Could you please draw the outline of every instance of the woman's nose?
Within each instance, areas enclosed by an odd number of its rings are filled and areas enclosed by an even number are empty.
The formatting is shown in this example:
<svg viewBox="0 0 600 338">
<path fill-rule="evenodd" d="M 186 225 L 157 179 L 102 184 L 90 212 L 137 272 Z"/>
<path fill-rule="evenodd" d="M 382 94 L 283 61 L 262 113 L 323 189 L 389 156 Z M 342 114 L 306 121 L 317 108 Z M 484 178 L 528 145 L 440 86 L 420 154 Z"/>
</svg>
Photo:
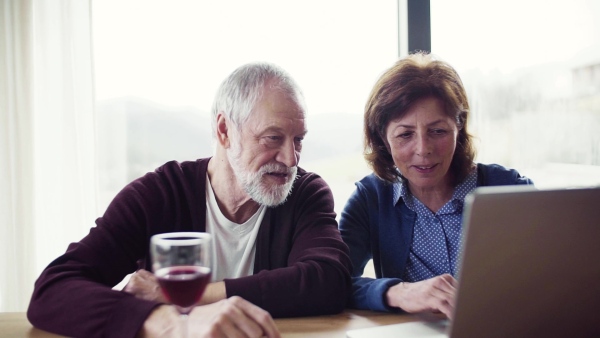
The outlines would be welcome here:
<svg viewBox="0 0 600 338">
<path fill-rule="evenodd" d="M 426 136 L 428 135 L 424 135 L 417 138 L 416 153 L 421 156 L 426 156 L 432 153 L 432 145 L 431 140 Z"/>
</svg>

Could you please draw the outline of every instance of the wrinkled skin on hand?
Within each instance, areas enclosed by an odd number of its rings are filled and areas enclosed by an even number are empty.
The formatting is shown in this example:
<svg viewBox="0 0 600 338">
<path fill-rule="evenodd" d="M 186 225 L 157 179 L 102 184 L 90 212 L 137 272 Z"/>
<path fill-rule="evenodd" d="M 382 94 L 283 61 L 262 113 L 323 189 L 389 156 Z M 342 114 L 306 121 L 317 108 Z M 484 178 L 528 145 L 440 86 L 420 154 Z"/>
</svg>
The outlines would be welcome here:
<svg viewBox="0 0 600 338">
<path fill-rule="evenodd" d="M 189 328 L 189 333 L 194 332 L 198 335 L 191 334 L 190 337 L 257 337 L 279 338 L 280 334 L 272 318 L 268 312 L 239 297 L 235 296 L 209 305 L 197 306 L 190 315 Z"/>
<path fill-rule="evenodd" d="M 169 303 L 162 291 L 155 275 L 147 270 L 139 270 L 132 274 L 129 281 L 124 288 L 123 291 L 130 293 L 141 299 L 165 303 Z"/>
<path fill-rule="evenodd" d="M 142 338 L 156 337 L 165 338 L 178 338 L 182 336 L 200 338 L 242 337 L 255 338 L 263 337 L 272 338 L 280 338 L 280 334 L 271 316 L 264 310 L 239 297 L 235 296 L 209 305 L 198 306 L 193 309 L 187 318 L 180 317 L 174 306 L 164 305 L 157 307 L 146 320 L 137 337 Z"/>
<path fill-rule="evenodd" d="M 424 312 L 439 313 L 443 314 L 447 318 L 452 319 L 453 310 L 455 305 L 455 296 L 458 283 L 455 278 L 449 274 L 445 274 L 429 279 L 412 283 L 401 283 L 391 287 L 386 294 L 388 305 L 400 308 L 409 313 L 420 313 Z"/>
</svg>

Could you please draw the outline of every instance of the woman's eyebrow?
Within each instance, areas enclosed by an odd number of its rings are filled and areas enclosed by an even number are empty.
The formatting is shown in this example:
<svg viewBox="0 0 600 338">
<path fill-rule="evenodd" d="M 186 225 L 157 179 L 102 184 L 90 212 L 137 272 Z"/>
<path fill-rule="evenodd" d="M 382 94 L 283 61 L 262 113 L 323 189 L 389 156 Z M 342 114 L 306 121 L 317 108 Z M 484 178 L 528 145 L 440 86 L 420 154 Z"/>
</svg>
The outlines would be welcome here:
<svg viewBox="0 0 600 338">
<path fill-rule="evenodd" d="M 427 128 L 428 127 L 445 122 L 444 119 L 439 119 L 426 124 Z M 399 127 L 410 128 L 408 129 L 415 128 L 415 125 L 413 124 L 404 124 L 400 123 L 396 125 L 395 128 Z"/>
</svg>

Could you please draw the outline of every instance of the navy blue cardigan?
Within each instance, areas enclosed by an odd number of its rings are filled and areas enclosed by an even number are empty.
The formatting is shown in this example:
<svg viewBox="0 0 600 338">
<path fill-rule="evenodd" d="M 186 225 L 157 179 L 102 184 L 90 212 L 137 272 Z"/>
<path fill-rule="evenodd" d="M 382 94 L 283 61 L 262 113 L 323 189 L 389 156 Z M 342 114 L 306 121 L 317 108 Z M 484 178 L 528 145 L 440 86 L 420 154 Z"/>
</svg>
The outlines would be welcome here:
<svg viewBox="0 0 600 338">
<path fill-rule="evenodd" d="M 356 189 L 349 199 L 340 217 L 339 227 L 343 238 L 350 250 L 350 255 L 353 266 L 352 278 L 353 288 L 351 297 L 348 303 L 348 307 L 381 311 L 399 311 L 388 306 L 385 300 L 385 294 L 390 287 L 403 281 L 399 278 L 403 275 L 408 258 L 411 245 L 416 214 L 405 205 L 402 199 L 394 206 L 393 202 L 393 185 L 385 182 L 372 174 L 356 183 Z M 531 180 L 520 175 L 517 171 L 494 164 L 489 165 L 477 164 L 477 186 L 533 184 Z M 361 277 L 365 266 L 372 258 L 377 279 Z"/>
</svg>

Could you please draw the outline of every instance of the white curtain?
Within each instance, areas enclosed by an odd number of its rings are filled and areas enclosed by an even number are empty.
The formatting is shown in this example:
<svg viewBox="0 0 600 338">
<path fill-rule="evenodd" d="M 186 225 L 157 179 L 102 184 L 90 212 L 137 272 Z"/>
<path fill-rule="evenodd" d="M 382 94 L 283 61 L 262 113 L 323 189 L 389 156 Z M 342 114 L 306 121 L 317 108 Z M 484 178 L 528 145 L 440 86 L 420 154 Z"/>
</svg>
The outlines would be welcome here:
<svg viewBox="0 0 600 338">
<path fill-rule="evenodd" d="M 96 194 L 95 143 L 90 0 L 0 0 L 0 229 L 0 311 L 25 311 L 31 296 L 34 281 L 48 263 L 65 251 L 68 243 L 78 240 L 88 232 L 96 215 Z"/>
</svg>

